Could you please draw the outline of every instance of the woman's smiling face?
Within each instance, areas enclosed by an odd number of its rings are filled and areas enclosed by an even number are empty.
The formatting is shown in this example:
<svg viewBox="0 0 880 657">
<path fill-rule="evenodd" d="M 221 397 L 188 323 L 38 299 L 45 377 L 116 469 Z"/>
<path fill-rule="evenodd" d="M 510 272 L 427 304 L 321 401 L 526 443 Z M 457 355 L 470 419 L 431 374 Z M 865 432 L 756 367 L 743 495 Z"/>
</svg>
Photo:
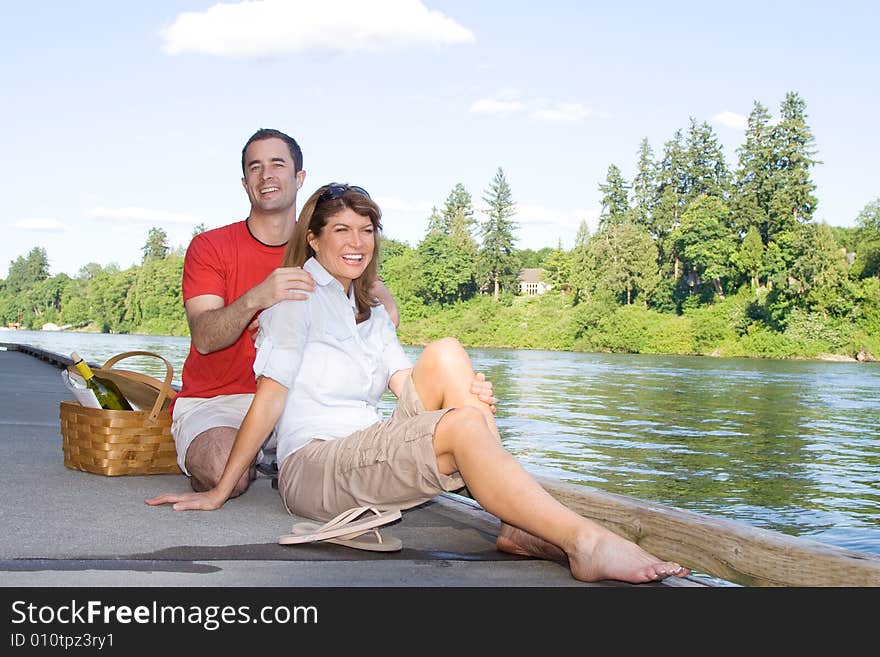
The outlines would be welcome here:
<svg viewBox="0 0 880 657">
<path fill-rule="evenodd" d="M 345 209 L 330 217 L 319 236 L 309 235 L 309 244 L 316 253 L 316 258 L 321 265 L 342 284 L 344 290 L 348 293 L 351 282 L 361 276 L 374 255 L 375 247 L 374 227 L 370 217 L 360 215 L 349 208 Z"/>
</svg>

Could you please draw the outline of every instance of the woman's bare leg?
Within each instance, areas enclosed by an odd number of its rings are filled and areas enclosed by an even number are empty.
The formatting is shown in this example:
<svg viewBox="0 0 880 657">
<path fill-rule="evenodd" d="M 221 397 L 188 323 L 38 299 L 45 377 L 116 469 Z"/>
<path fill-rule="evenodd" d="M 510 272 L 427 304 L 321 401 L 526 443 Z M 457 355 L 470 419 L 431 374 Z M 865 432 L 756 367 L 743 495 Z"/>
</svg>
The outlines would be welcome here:
<svg viewBox="0 0 880 657">
<path fill-rule="evenodd" d="M 490 429 L 500 442 L 500 437 L 491 408 L 469 390 L 475 375 L 469 356 L 456 338 L 444 338 L 433 342 L 426 346 L 413 369 L 412 378 L 421 400 L 426 410 L 432 410 L 470 406 L 479 410 L 485 418 Z"/>
<path fill-rule="evenodd" d="M 686 576 L 690 571 L 673 562 L 661 561 L 632 542 L 565 507 L 543 489 L 502 445 L 491 411 L 468 390 L 473 373 L 469 358 L 456 340 L 447 338 L 427 346 L 413 370 L 414 384 L 426 409 L 453 407 L 438 423 L 434 436 L 434 448 L 440 470 L 444 474 L 460 473 L 473 497 L 488 511 L 502 520 L 502 529 L 496 545 L 504 551 L 567 562 L 573 576 L 582 581 L 613 579 L 636 583 L 662 579 L 668 576 Z"/>
</svg>

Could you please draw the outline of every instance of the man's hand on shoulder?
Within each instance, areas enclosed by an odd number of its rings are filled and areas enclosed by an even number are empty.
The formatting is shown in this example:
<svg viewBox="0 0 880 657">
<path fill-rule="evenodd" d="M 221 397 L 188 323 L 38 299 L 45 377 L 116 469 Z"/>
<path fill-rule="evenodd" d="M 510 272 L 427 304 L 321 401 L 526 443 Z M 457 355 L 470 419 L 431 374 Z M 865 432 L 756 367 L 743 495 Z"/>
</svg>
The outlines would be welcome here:
<svg viewBox="0 0 880 657">
<path fill-rule="evenodd" d="M 251 290 L 253 304 L 258 311 L 267 308 L 282 300 L 302 300 L 307 299 L 310 292 L 314 291 L 315 285 L 312 276 L 300 267 L 281 267 L 272 271 L 264 281 Z"/>
<path fill-rule="evenodd" d="M 398 327 L 400 321 L 398 308 L 389 290 L 378 277 L 370 289 L 371 294 L 377 298 L 384 307 L 395 327 Z"/>
</svg>

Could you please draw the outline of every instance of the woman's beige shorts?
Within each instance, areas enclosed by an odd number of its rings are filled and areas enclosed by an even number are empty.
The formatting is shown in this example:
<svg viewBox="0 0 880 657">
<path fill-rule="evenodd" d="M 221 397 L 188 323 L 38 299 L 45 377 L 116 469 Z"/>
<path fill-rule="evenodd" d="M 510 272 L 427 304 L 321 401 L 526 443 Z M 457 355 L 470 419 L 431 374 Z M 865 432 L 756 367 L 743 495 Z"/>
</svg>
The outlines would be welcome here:
<svg viewBox="0 0 880 657">
<path fill-rule="evenodd" d="M 390 418 L 344 437 L 331 440 L 313 440 L 286 458 L 281 466 L 279 474 L 279 492 L 288 511 L 293 514 L 318 520 L 327 520 L 350 508 L 361 506 L 373 506 L 381 510 L 410 508 L 431 499 L 442 492 L 460 489 L 465 485 L 459 474 L 443 475 L 438 471 L 433 445 L 433 435 L 436 424 L 449 409 L 425 411 L 411 378 L 407 377 L 400 399 Z"/>
</svg>

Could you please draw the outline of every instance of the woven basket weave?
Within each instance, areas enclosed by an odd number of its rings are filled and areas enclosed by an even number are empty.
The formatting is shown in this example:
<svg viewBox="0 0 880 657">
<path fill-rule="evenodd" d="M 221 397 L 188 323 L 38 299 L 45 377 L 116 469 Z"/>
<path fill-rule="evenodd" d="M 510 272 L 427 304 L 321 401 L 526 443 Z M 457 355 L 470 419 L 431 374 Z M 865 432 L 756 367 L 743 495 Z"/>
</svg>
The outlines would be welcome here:
<svg viewBox="0 0 880 657">
<path fill-rule="evenodd" d="M 136 393 L 142 398 L 156 398 L 151 410 L 121 411 L 85 407 L 75 401 L 62 401 L 60 405 L 60 420 L 64 465 L 71 469 L 109 476 L 180 473 L 175 446 L 171 433 L 171 417 L 168 405 L 176 394 L 171 388 L 173 370 L 169 362 L 159 354 L 143 351 L 132 351 L 119 354 L 109 359 L 102 368 L 94 369 L 95 373 L 113 379 L 130 400 Z M 160 359 L 166 364 L 166 375 L 163 381 L 135 372 L 111 368 L 116 362 L 131 356 L 152 356 Z"/>
</svg>

